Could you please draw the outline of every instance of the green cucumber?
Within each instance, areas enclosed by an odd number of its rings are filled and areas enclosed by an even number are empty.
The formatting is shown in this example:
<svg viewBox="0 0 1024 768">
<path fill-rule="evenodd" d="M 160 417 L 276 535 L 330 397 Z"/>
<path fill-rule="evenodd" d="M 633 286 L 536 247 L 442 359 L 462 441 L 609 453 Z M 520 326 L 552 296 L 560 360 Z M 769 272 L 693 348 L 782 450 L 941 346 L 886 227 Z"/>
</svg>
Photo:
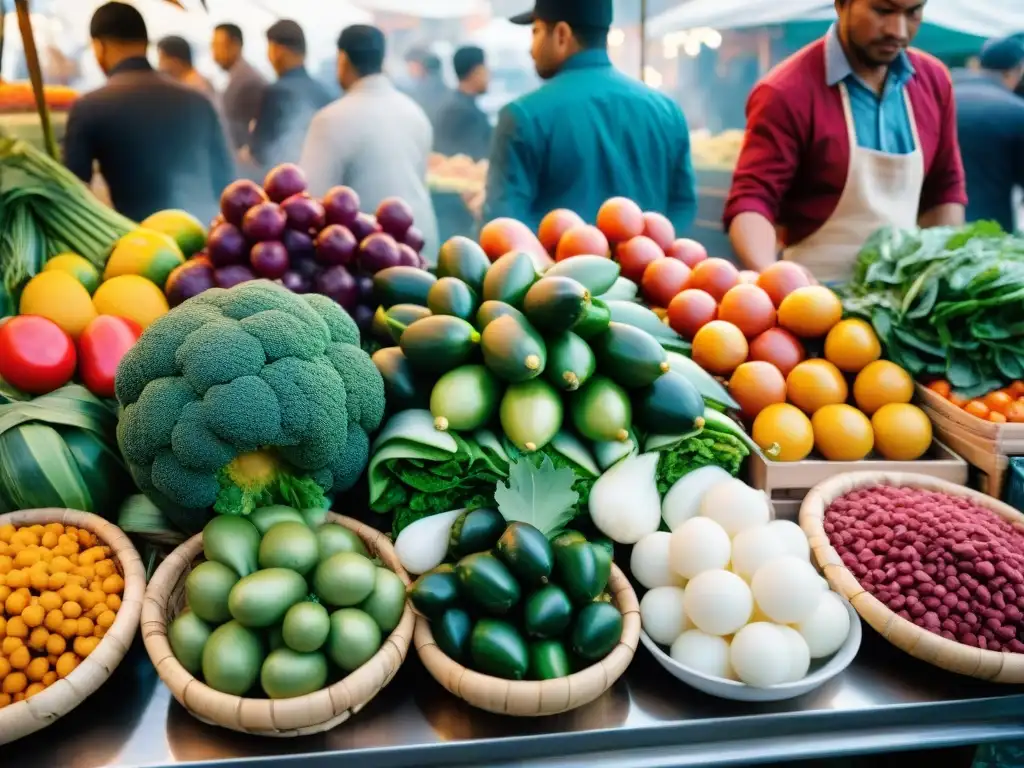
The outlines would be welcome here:
<svg viewBox="0 0 1024 768">
<path fill-rule="evenodd" d="M 581 284 L 594 296 L 600 296 L 612 289 L 620 275 L 620 267 L 618 263 L 608 258 L 594 255 L 581 255 L 569 258 L 557 263 L 545 272 L 544 278 L 556 276 L 570 278 Z"/>
<path fill-rule="evenodd" d="M 472 239 L 461 236 L 455 236 L 446 241 L 439 249 L 436 273 L 439 278 L 451 277 L 458 278 L 479 294 L 482 288 L 484 278 L 491 264 L 482 248 Z"/>
<path fill-rule="evenodd" d="M 654 336 L 643 330 L 623 323 L 611 322 L 605 333 L 596 337 L 591 341 L 601 372 L 609 376 L 626 389 L 637 389 L 649 386 L 670 369 L 666 352 Z"/>
<path fill-rule="evenodd" d="M 555 679 L 569 676 L 572 672 L 569 656 L 563 644 L 556 640 L 545 640 L 529 644 L 529 675 L 532 680 L 544 680 Z"/>
<path fill-rule="evenodd" d="M 595 581 L 593 587 L 599 595 L 604 592 L 609 582 L 613 560 L 614 552 L 613 546 L 609 540 L 603 539 L 602 540 L 589 542 L 594 551 L 597 567 Z"/>
<path fill-rule="evenodd" d="M 449 538 L 448 555 L 454 559 L 458 559 L 470 554 L 487 551 L 494 547 L 505 531 L 508 524 L 496 509 L 482 508 L 463 513 L 458 517 L 452 527 Z"/>
<path fill-rule="evenodd" d="M 533 260 L 529 254 L 521 251 L 513 251 L 502 256 L 491 265 L 484 278 L 482 288 L 482 300 L 487 301 L 495 300 L 504 302 L 517 308 L 521 307 L 523 301 L 529 289 L 538 278 Z"/>
<path fill-rule="evenodd" d="M 434 418 L 435 428 L 441 431 L 453 430 L 470 431 L 480 428 L 491 421 L 496 411 L 501 393 L 501 385 L 495 376 L 483 365 L 464 365 L 441 376 L 433 388 L 430 398 L 430 411 Z"/>
<path fill-rule="evenodd" d="M 505 434 L 512 443 L 521 450 L 530 452 L 539 450 L 549 443 L 562 427 L 564 415 L 562 399 L 557 391 L 541 378 L 509 386 L 501 402 L 499 410 L 500 423 Z"/>
<path fill-rule="evenodd" d="M 428 379 L 416 372 L 398 345 L 382 348 L 373 354 L 371 359 L 383 378 L 388 407 L 393 411 L 427 408 L 429 404 L 430 383 Z"/>
<path fill-rule="evenodd" d="M 513 625 L 506 622 L 490 619 L 482 619 L 477 623 L 472 632 L 470 642 L 470 650 L 474 668 L 484 674 L 511 680 L 523 680 L 529 667 L 529 657 L 526 644 Z"/>
<path fill-rule="evenodd" d="M 520 321 L 525 322 L 527 317 L 519 310 L 504 302 L 491 300 L 492 301 L 485 301 L 480 307 L 476 315 L 476 325 L 482 333 L 490 323 L 499 318 L 509 315 Z"/>
<path fill-rule="evenodd" d="M 697 390 L 704 400 L 731 410 L 740 410 L 740 406 L 721 383 L 691 359 L 679 353 L 669 351 L 666 356 L 671 370 L 685 377 Z"/>
<path fill-rule="evenodd" d="M 460 602 L 459 581 L 451 566 L 447 567 L 442 566 L 435 570 L 422 575 L 410 586 L 408 593 L 410 599 L 415 609 L 429 619 L 435 620 L 441 616 L 447 611 L 458 606 Z"/>
<path fill-rule="evenodd" d="M 623 622 L 621 612 L 609 602 L 593 602 L 582 609 L 578 615 L 572 633 L 572 650 L 578 657 L 595 663 L 608 655 L 621 639 Z"/>
<path fill-rule="evenodd" d="M 400 304 L 387 308 L 379 306 L 374 315 L 372 323 L 372 334 L 377 341 L 387 346 L 397 345 L 403 332 L 406 327 L 416 321 L 432 314 L 426 307 L 412 304 Z"/>
<path fill-rule="evenodd" d="M 453 660 L 459 663 L 465 663 L 469 660 L 470 640 L 473 629 L 473 620 L 467 612 L 458 608 L 451 608 L 431 624 L 431 630 L 437 645 L 443 653 Z"/>
<path fill-rule="evenodd" d="M 646 431 L 663 434 L 686 433 L 703 426 L 705 406 L 702 398 L 694 386 L 683 376 L 673 370 L 661 376 L 648 387 L 638 391 L 635 395 L 633 408 L 634 422 Z"/>
<path fill-rule="evenodd" d="M 523 619 L 523 628 L 528 637 L 543 639 L 559 637 L 570 626 L 573 614 L 573 605 L 565 591 L 555 585 L 547 585 L 529 596 L 524 604 Z"/>
<path fill-rule="evenodd" d="M 506 566 L 491 553 L 483 552 L 466 556 L 456 564 L 455 569 L 462 594 L 468 597 L 476 606 L 493 615 L 503 615 L 519 602 L 521 595 L 520 586 Z"/>
<path fill-rule="evenodd" d="M 521 583 L 530 587 L 546 583 L 552 572 L 554 564 L 554 556 L 552 547 L 543 533 L 530 524 L 516 522 L 509 525 L 497 541 L 495 553 Z"/>
<path fill-rule="evenodd" d="M 541 336 L 526 319 L 521 320 L 510 315 L 493 319 L 486 327 L 481 337 L 481 348 L 485 363 L 489 369 L 502 379 L 511 383 L 519 383 L 535 378 L 544 372 L 547 361 L 547 348 Z"/>
<path fill-rule="evenodd" d="M 457 317 L 438 315 L 432 315 L 412 323 L 403 333 L 400 342 L 401 349 L 411 364 L 418 370 L 443 373 L 466 363 L 478 348 L 481 335 L 467 322 Z"/>
<path fill-rule="evenodd" d="M 596 374 L 584 387 L 571 395 L 571 411 L 573 423 L 577 431 L 585 437 L 596 442 L 611 441 L 623 442 L 629 439 L 629 429 L 632 423 L 632 405 L 626 392 L 610 378 Z"/>
<path fill-rule="evenodd" d="M 613 301 L 626 301 L 630 302 L 635 301 L 639 293 L 639 286 L 631 280 L 623 277 L 619 277 L 611 288 L 596 297 L 606 302 Z"/>
<path fill-rule="evenodd" d="M 572 328 L 583 315 L 591 299 L 591 294 L 582 284 L 568 277 L 542 277 L 531 286 L 524 299 L 523 310 L 530 322 L 547 333 L 560 333 Z"/>
<path fill-rule="evenodd" d="M 584 313 L 571 329 L 583 339 L 589 341 L 605 332 L 611 320 L 611 313 L 606 303 L 599 299 L 593 298 L 587 306 Z"/>
<path fill-rule="evenodd" d="M 573 332 L 567 331 L 549 340 L 547 344 L 548 357 L 545 373 L 549 381 L 558 388 L 567 391 L 574 391 L 587 382 L 596 370 L 596 358 L 589 344 Z"/>
<path fill-rule="evenodd" d="M 599 595 L 603 588 L 600 582 L 600 568 L 596 549 L 588 542 L 584 540 L 569 543 L 554 547 L 555 575 L 558 583 L 575 604 L 584 605 L 591 602 Z"/>
<path fill-rule="evenodd" d="M 455 316 L 467 321 L 472 321 L 479 305 L 477 294 L 463 281 L 455 277 L 442 277 L 429 290 L 427 298 L 427 307 L 433 314 Z"/>
<path fill-rule="evenodd" d="M 438 279 L 434 275 L 417 267 L 397 266 L 383 269 L 373 276 L 375 301 L 387 308 L 400 304 L 410 304 L 426 306 L 428 292 Z"/>
<path fill-rule="evenodd" d="M 628 325 L 645 331 L 657 339 L 682 340 L 680 336 L 660 319 L 654 312 L 645 306 L 631 301 L 621 301 L 614 300 L 606 302 L 611 313 L 612 322 Z"/>
</svg>

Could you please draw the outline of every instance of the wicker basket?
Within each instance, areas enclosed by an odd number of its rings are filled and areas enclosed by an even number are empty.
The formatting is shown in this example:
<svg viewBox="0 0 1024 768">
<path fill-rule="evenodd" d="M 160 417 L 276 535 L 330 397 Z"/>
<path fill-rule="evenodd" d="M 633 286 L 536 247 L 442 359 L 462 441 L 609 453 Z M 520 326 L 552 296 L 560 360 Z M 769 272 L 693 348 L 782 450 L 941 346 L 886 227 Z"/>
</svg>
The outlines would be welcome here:
<svg viewBox="0 0 1024 768">
<path fill-rule="evenodd" d="M 423 664 L 435 679 L 450 692 L 475 707 L 499 714 L 530 717 L 554 715 L 578 708 L 595 700 L 608 690 L 628 667 L 634 655 L 639 641 L 641 622 L 637 597 L 627 578 L 617 566 L 613 565 L 609 585 L 613 601 L 623 614 L 623 632 L 619 643 L 602 661 L 568 677 L 539 681 L 513 681 L 485 675 L 468 669 L 444 654 L 436 644 L 427 619 L 421 616 L 417 617 L 414 644 Z"/>
<path fill-rule="evenodd" d="M 337 683 L 308 695 L 278 700 L 239 697 L 216 691 L 193 677 L 174 657 L 167 638 L 168 623 L 183 609 L 185 580 L 192 566 L 202 555 L 202 534 L 197 534 L 179 547 L 163 562 L 154 575 L 146 592 L 142 615 L 142 634 L 147 651 L 160 677 L 177 701 L 200 721 L 252 735 L 282 737 L 302 736 L 326 731 L 340 724 L 359 711 L 391 681 L 406 657 L 416 617 L 407 603 L 399 624 L 371 659 Z M 386 535 L 353 519 L 329 513 L 326 521 L 341 524 L 358 534 L 369 550 L 408 585 L 410 581 Z"/>
<path fill-rule="evenodd" d="M 881 485 L 918 488 L 967 498 L 1024 530 L 1024 515 L 990 496 L 930 476 L 915 474 L 862 472 L 839 475 L 816 486 L 804 500 L 800 514 L 800 524 L 807 536 L 815 559 L 833 589 L 847 598 L 862 618 L 892 644 L 920 660 L 949 671 L 993 682 L 1019 684 L 1024 682 L 1024 654 L 990 651 L 955 642 L 923 629 L 899 616 L 863 588 L 854 574 L 846 568 L 824 529 L 824 514 L 832 501 L 857 489 Z"/>
<path fill-rule="evenodd" d="M 47 508 L 18 511 L 0 516 L 0 525 L 28 526 L 38 524 L 59 523 L 88 530 L 111 549 L 113 558 L 125 583 L 121 606 L 117 612 L 115 621 L 93 652 L 66 677 L 57 681 L 30 699 L 0 709 L 0 745 L 11 742 L 45 727 L 69 712 L 99 688 L 110 676 L 129 650 L 138 627 L 146 585 L 145 570 L 139 555 L 129 539 L 118 527 L 97 515 L 70 509 Z"/>
</svg>

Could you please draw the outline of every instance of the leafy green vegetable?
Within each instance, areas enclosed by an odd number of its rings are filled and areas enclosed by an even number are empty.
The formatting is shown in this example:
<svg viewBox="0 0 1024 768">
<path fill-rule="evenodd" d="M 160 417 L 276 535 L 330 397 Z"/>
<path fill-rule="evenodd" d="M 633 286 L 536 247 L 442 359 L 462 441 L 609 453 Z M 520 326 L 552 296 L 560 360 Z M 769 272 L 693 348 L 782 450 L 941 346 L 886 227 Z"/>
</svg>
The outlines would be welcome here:
<svg viewBox="0 0 1024 768">
<path fill-rule="evenodd" d="M 656 473 L 658 491 L 663 496 L 679 479 L 697 469 L 707 466 L 719 466 L 734 476 L 738 476 L 743 462 L 751 452 L 743 440 L 733 434 L 713 428 L 706 427 L 699 432 L 686 437 L 674 445 L 666 446 L 659 449 L 661 454 Z"/>
<path fill-rule="evenodd" d="M 547 458 L 556 469 L 567 469 L 572 471 L 576 478 L 572 488 L 578 494 L 578 499 L 574 507 L 574 518 L 586 512 L 591 490 L 599 476 L 593 474 L 585 468 L 560 452 L 550 443 L 538 451 L 530 454 L 523 453 L 506 439 L 503 446 L 512 460 L 528 457 L 534 461 L 538 458 Z"/>
<path fill-rule="evenodd" d="M 558 534 L 572 521 L 579 496 L 572 488 L 576 480 L 576 473 L 569 467 L 556 468 L 550 457 L 545 455 L 537 463 L 526 456 L 514 461 L 510 467 L 508 484 L 498 483 L 494 496 L 498 509 L 508 522 L 520 522 L 532 525 L 550 538 Z"/>
<path fill-rule="evenodd" d="M 917 230 L 883 229 L 871 236 L 858 256 L 853 281 L 846 287 L 844 305 L 847 313 L 870 320 L 884 345 L 889 358 L 909 371 L 916 378 L 943 377 L 966 397 L 974 397 L 1006 385 L 1010 381 L 1024 377 L 1024 317 L 1019 310 L 1024 299 L 1024 236 L 1006 234 L 993 222 L 981 222 L 964 227 Z"/>
</svg>

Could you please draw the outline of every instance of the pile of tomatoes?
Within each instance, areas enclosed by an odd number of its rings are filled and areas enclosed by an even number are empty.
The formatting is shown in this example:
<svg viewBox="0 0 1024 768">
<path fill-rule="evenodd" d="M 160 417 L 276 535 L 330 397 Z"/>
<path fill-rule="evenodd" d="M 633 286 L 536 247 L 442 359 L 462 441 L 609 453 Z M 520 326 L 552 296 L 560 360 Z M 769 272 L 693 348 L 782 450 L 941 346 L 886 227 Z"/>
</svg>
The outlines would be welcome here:
<svg viewBox="0 0 1024 768">
<path fill-rule="evenodd" d="M 931 390 L 972 416 L 997 424 L 1013 423 L 1018 424 L 1024 423 L 1024 381 L 1015 381 L 1009 386 L 991 392 L 980 398 L 969 399 L 954 390 L 949 381 L 939 379 L 931 382 L 926 386 Z"/>
</svg>

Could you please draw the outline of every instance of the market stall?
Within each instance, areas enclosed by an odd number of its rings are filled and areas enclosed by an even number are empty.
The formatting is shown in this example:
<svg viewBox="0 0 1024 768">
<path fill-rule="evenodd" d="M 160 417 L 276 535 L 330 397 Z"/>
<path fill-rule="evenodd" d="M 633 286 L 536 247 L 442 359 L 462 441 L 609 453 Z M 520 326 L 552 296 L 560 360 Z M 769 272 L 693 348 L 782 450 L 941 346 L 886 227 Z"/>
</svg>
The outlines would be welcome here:
<svg viewBox="0 0 1024 768">
<path fill-rule="evenodd" d="M 1024 243 L 990 228 L 877 233 L 863 246 L 853 282 L 837 294 L 787 262 L 745 273 L 626 198 L 607 200 L 592 223 L 565 209 L 549 213 L 536 232 L 509 218 L 487 223 L 477 239 L 454 237 L 440 248 L 432 271 L 409 206 L 393 197 L 371 212 L 344 186 L 313 199 L 297 166 L 275 167 L 261 184 L 240 179 L 223 191 L 220 214 L 208 225 L 176 210 L 133 223 L 101 206 L 53 160 L 23 141 L 0 142 L 0 169 L 24 174 L 32 184 L 6 192 L 0 330 L 0 742 L 18 764 L 82 766 L 273 760 L 391 765 L 550 764 L 715 765 L 973 744 L 1022 738 L 1024 668 L 1024 514 L 968 485 L 975 455 L 954 441 L 974 447 L 982 437 L 1009 455 L 1024 419 L 1024 350 L 1011 315 L 1021 296 Z"/>
</svg>

